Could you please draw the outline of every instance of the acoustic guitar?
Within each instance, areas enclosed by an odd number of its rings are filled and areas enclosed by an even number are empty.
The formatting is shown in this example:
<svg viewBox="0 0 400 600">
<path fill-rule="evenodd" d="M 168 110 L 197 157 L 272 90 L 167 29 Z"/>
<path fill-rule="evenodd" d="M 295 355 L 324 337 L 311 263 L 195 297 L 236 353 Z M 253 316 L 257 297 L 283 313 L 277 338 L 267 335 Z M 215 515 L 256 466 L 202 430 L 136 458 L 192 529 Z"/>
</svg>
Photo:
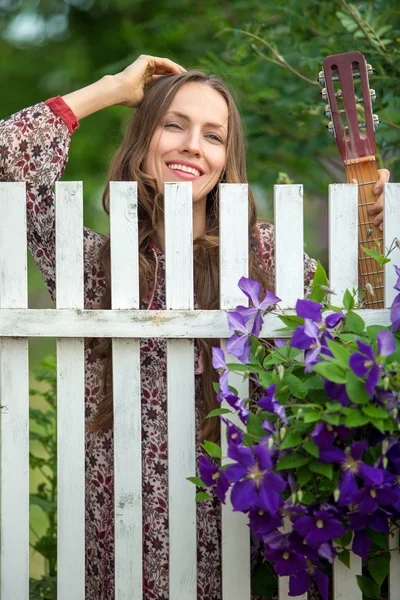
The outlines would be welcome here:
<svg viewBox="0 0 400 600">
<path fill-rule="evenodd" d="M 347 182 L 356 179 L 359 187 L 358 200 L 358 226 L 359 248 L 358 260 L 359 268 L 359 285 L 363 292 L 363 305 L 368 308 L 383 308 L 384 291 L 383 268 L 377 261 L 366 254 L 361 246 L 383 253 L 383 239 L 381 231 L 371 223 L 375 217 L 368 214 L 368 208 L 376 202 L 376 197 L 372 191 L 378 179 L 378 172 L 375 154 L 375 131 L 379 123 L 378 117 L 372 113 L 372 102 L 375 98 L 375 91 L 369 87 L 369 77 L 373 74 L 373 70 L 360 52 L 355 51 L 327 57 L 319 76 L 319 81 L 324 88 L 321 93 L 323 100 L 328 102 L 324 112 L 331 120 L 327 128 L 335 137 L 338 149 L 343 160 Z"/>
</svg>

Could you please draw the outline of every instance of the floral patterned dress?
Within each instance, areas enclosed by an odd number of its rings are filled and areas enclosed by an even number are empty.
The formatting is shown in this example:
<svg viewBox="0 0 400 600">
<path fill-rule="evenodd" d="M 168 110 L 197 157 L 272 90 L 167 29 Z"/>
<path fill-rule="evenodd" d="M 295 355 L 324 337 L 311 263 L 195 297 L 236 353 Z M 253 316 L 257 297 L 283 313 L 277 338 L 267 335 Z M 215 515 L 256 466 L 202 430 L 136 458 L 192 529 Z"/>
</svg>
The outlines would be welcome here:
<svg viewBox="0 0 400 600">
<path fill-rule="evenodd" d="M 67 163 L 72 131 L 79 125 L 74 115 L 66 104 L 59 97 L 24 110 L 0 122 L 0 181 L 25 181 L 27 185 L 27 200 L 28 246 L 41 271 L 53 300 L 56 292 L 55 271 L 55 229 L 53 185 L 61 176 Z M 143 599 L 169 600 L 168 581 L 168 512 L 166 342 L 161 339 L 142 339 L 141 344 L 143 515 Z M 113 431 L 86 432 L 86 458 L 85 462 L 86 484 L 86 528 L 85 532 L 86 578 L 86 600 L 112 600 L 114 595 Z M 220 600 L 222 596 L 220 566 L 220 508 L 215 501 L 197 504 L 198 573 L 197 592 L 198 600 Z M 106 284 L 98 257 L 104 236 L 84 227 L 84 299 L 86 310 L 99 308 Z M 96 357 L 87 346 L 85 356 L 85 413 L 87 421 L 92 417 L 102 397 L 103 360 Z M 260 260 L 266 269 L 274 270 L 274 250 L 273 227 L 269 224 L 258 224 L 257 235 Z M 165 309 L 165 257 L 159 249 L 153 248 L 158 266 L 151 309 Z M 199 376 L 201 369 L 196 352 L 196 422 L 198 427 L 202 410 Z M 309 283 L 315 269 L 315 262 L 305 257 L 305 284 Z"/>
</svg>

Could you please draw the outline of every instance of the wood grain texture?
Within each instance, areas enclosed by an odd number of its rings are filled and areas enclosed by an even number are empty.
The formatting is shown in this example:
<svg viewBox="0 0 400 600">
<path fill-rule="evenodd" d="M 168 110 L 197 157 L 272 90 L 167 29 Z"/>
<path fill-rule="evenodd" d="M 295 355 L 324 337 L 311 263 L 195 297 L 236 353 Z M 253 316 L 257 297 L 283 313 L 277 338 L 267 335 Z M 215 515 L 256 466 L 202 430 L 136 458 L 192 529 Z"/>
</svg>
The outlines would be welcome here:
<svg viewBox="0 0 400 600">
<path fill-rule="evenodd" d="M 167 340 L 168 432 L 169 520 L 169 579 L 170 597 L 179 600 L 197 600 L 197 540 L 196 523 L 195 486 L 186 479 L 196 474 L 196 461 L 194 343 L 192 339 Z M 192 205 L 192 184 L 188 183 L 165 183 L 165 234 L 166 256 L 166 304 L 167 312 L 171 309 L 185 309 L 189 310 L 194 308 L 193 286 L 193 228 Z"/>
<path fill-rule="evenodd" d="M 58 565 L 57 594 L 58 600 L 84 599 L 85 589 L 85 549 L 84 534 L 85 512 L 85 486 L 84 460 L 85 454 L 84 437 L 85 433 L 84 412 L 84 344 L 81 336 L 73 339 L 57 338 L 57 425 L 58 531 L 57 543 L 58 551 Z M 67 183 L 57 182 L 56 188 L 56 306 L 61 313 L 65 309 L 83 309 L 83 240 L 82 235 L 83 217 L 82 186 L 79 182 Z"/>
<path fill-rule="evenodd" d="M 282 301 L 278 304 L 282 308 L 294 308 L 298 298 L 304 297 L 304 267 L 303 250 L 304 246 L 303 223 L 303 185 L 274 185 L 274 194 L 275 234 L 275 292 Z"/>
<path fill-rule="evenodd" d="M 335 293 L 330 300 L 337 306 L 341 306 L 344 293 L 348 288 L 350 292 L 358 289 L 358 269 L 357 265 L 358 247 L 357 229 L 358 225 L 357 206 L 358 189 L 356 184 L 335 184 L 329 186 L 329 275 L 330 287 Z"/>
<path fill-rule="evenodd" d="M 1 479 L 0 492 L 0 597 L 5 600 L 9 598 L 28 599 L 29 591 L 29 565 L 28 561 L 29 541 L 29 446 L 28 343 L 27 339 L 3 338 L 0 342 L 0 472 Z M 25 183 L 8 184 L 0 182 L 0 308 L 27 309 L 27 271 Z"/>
<path fill-rule="evenodd" d="M 233 309 L 239 304 L 246 305 L 248 300 L 238 287 L 238 281 L 243 276 L 248 276 L 248 185 L 221 184 L 220 189 L 220 307 L 226 310 Z M 243 600 L 250 600 L 250 538 L 246 515 L 233 511 L 228 494 L 225 503 L 222 507 L 222 574 L 223 600 L 230 600 L 237 597 Z M 233 374 L 230 381 L 238 390 L 242 397 L 248 397 L 248 382 Z M 222 464 L 227 462 L 226 426 L 221 422 L 221 430 Z M 236 425 L 240 424 L 238 417 L 232 419 Z M 226 351 L 223 340 L 220 346 Z M 229 356 L 229 360 L 235 361 L 234 357 Z"/>
<path fill-rule="evenodd" d="M 113 339 L 112 346 L 113 368 L 114 451 L 114 497 L 115 519 L 115 600 L 129 600 L 142 597 L 142 521 L 141 396 L 140 363 L 140 339 L 127 338 L 125 339 Z M 137 184 L 133 182 L 110 182 L 110 208 L 111 282 L 112 310 L 138 309 L 140 305 L 139 288 L 138 232 L 137 209 Z"/>
</svg>

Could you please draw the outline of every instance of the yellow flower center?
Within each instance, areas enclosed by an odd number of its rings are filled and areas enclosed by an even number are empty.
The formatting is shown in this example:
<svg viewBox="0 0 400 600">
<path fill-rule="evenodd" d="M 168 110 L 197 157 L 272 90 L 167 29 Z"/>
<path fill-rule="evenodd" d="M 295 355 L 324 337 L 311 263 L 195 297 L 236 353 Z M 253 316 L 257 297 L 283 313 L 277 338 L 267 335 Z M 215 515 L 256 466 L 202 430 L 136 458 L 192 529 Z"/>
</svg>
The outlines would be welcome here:
<svg viewBox="0 0 400 600">
<path fill-rule="evenodd" d="M 288 552 L 284 552 L 286 553 L 283 553 L 282 557 L 286 560 L 289 559 L 290 556 Z"/>
<path fill-rule="evenodd" d="M 213 481 L 214 480 L 216 480 L 220 477 L 220 473 L 219 472 L 215 472 L 212 476 Z"/>
<path fill-rule="evenodd" d="M 258 511 L 259 516 L 263 516 L 265 511 L 261 509 Z"/>
<path fill-rule="evenodd" d="M 323 520 L 317 520 L 316 524 L 317 528 L 321 529 L 323 528 L 324 524 Z"/>
<path fill-rule="evenodd" d="M 376 498 L 377 495 L 376 490 L 372 489 L 370 490 L 370 494 L 372 498 Z"/>
<path fill-rule="evenodd" d="M 369 368 L 373 366 L 374 364 L 375 363 L 371 360 L 369 360 L 364 362 L 364 366 L 365 368 Z"/>
<path fill-rule="evenodd" d="M 249 478 L 253 480 L 256 484 L 258 488 L 262 482 L 265 472 L 265 471 L 260 470 L 259 465 L 255 465 L 249 468 Z"/>
</svg>

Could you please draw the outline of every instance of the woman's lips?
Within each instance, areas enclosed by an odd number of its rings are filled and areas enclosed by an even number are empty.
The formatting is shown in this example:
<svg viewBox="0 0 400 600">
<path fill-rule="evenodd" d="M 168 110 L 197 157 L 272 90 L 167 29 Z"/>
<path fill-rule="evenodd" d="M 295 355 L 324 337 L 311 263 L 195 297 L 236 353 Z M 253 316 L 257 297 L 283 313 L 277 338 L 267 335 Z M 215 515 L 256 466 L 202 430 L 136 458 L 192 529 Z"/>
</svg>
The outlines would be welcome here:
<svg viewBox="0 0 400 600">
<path fill-rule="evenodd" d="M 190 173 L 176 169 L 173 169 L 166 165 L 170 171 L 171 171 L 179 177 L 186 180 L 196 180 L 200 178 L 202 176 L 196 176 L 191 173 Z"/>
</svg>

